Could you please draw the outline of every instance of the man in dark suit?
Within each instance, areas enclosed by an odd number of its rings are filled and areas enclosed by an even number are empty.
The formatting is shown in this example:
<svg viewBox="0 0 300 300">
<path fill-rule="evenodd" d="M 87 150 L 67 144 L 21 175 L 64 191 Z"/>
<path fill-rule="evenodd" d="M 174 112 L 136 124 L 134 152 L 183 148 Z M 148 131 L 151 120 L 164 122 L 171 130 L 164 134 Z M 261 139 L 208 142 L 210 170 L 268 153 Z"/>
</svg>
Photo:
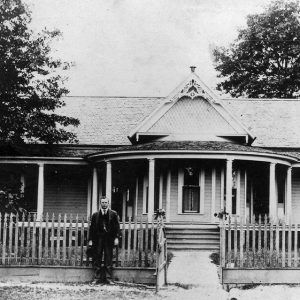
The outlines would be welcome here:
<svg viewBox="0 0 300 300">
<path fill-rule="evenodd" d="M 110 283 L 112 266 L 113 247 L 118 245 L 118 239 L 119 235 L 120 227 L 119 221 L 117 213 L 109 208 L 109 199 L 105 197 L 100 200 L 100 210 L 92 215 L 91 224 L 89 234 L 89 245 L 93 247 L 93 263 L 95 270 L 95 278 L 97 282 Z M 102 267 L 102 261 L 105 264 Z M 104 261 L 102 258 L 104 253 Z"/>
</svg>

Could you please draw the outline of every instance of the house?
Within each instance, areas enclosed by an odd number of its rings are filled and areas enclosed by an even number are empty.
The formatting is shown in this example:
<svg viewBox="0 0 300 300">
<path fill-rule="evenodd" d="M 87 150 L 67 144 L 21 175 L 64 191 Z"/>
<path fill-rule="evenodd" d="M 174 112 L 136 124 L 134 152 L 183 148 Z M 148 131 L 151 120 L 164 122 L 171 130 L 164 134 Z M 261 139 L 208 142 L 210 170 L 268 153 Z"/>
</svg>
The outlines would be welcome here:
<svg viewBox="0 0 300 300">
<path fill-rule="evenodd" d="M 124 220 L 144 214 L 151 220 L 154 211 L 159 208 L 165 209 L 167 223 L 185 226 L 189 224 L 218 224 L 215 214 L 223 210 L 240 218 L 266 214 L 270 217 L 295 221 L 300 219 L 300 100 L 294 99 L 221 99 L 212 92 L 196 74 L 192 66 L 188 78 L 166 97 L 155 98 L 135 97 L 65 97 L 66 106 L 61 109 L 61 113 L 79 118 L 81 122 L 79 128 L 70 128 L 77 133 L 79 143 L 75 145 L 60 145 L 50 146 L 39 144 L 1 149 L 1 162 L 0 183 L 8 176 L 20 179 L 25 196 L 24 205 L 29 211 L 44 214 L 72 213 L 87 217 L 97 209 L 97 200 L 103 194 L 111 199 L 111 205 Z"/>
</svg>

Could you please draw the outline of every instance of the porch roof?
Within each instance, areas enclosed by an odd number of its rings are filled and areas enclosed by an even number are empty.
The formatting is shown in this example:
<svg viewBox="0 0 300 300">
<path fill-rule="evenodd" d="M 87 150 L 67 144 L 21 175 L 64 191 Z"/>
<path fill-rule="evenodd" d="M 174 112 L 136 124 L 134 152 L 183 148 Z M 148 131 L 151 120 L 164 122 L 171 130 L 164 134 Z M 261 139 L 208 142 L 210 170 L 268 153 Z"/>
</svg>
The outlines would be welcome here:
<svg viewBox="0 0 300 300">
<path fill-rule="evenodd" d="M 147 152 L 151 153 L 156 152 L 172 151 L 185 152 L 183 151 L 192 152 L 209 152 L 232 153 L 236 152 L 239 153 L 244 153 L 242 152 L 273 155 L 279 155 L 288 159 L 294 160 L 300 159 L 300 154 L 295 152 L 286 152 L 274 151 L 274 150 L 231 143 L 229 142 L 209 141 L 157 141 L 143 144 L 139 144 L 127 146 L 118 147 L 111 149 L 106 149 L 97 153 L 91 154 L 85 157 L 90 158 L 101 156 L 118 154 L 124 153 L 129 154 L 133 152 Z"/>
</svg>

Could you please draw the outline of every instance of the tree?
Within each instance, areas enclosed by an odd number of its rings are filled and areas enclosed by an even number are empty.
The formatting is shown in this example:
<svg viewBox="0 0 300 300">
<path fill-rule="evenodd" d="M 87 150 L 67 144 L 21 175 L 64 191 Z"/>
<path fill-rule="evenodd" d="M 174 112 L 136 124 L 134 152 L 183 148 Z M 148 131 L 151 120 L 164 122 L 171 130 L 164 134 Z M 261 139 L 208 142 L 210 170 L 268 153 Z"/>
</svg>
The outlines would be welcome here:
<svg viewBox="0 0 300 300">
<path fill-rule="evenodd" d="M 58 114 L 54 112 L 65 104 L 61 97 L 69 92 L 64 86 L 65 77 L 61 75 L 63 70 L 67 70 L 71 64 L 52 57 L 50 43 L 61 36 L 60 31 L 56 30 L 50 31 L 46 29 L 38 33 L 34 33 L 30 27 L 31 13 L 27 5 L 20 0 L 0 0 L 0 115 L 0 144 L 18 144 L 42 142 L 50 144 L 62 142 L 76 142 L 76 136 L 72 133 L 63 128 L 70 125 L 78 126 L 80 120 Z"/>
<path fill-rule="evenodd" d="M 214 49 L 215 67 L 218 72 L 218 77 L 222 77 L 223 81 L 217 85 L 217 89 L 229 93 L 234 97 L 252 97 L 269 98 L 273 97 L 284 98 L 294 98 L 299 95 L 300 87 L 300 5 L 298 1 L 286 1 L 278 0 L 273 2 L 267 7 L 263 13 L 254 14 L 247 16 L 247 28 L 239 30 L 237 39 L 227 48 L 223 47 L 218 47 Z"/>
</svg>

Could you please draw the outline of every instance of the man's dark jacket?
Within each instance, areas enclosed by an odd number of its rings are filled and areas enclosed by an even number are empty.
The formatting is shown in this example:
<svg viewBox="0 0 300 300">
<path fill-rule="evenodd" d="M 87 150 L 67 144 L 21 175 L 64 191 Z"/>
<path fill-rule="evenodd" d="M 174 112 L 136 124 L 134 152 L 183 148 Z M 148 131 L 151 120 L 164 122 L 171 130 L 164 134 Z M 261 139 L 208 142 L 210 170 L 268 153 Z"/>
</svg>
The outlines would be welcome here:
<svg viewBox="0 0 300 300">
<path fill-rule="evenodd" d="M 103 218 L 106 218 L 105 217 L 100 210 L 92 215 L 91 224 L 89 234 L 89 240 L 92 240 L 94 246 L 99 240 L 99 238 L 103 237 L 108 238 L 113 240 L 118 237 L 119 237 L 120 227 L 120 226 L 117 213 L 113 210 L 109 209 L 107 211 L 108 216 L 107 224 L 104 229 L 104 225 Z"/>
</svg>

